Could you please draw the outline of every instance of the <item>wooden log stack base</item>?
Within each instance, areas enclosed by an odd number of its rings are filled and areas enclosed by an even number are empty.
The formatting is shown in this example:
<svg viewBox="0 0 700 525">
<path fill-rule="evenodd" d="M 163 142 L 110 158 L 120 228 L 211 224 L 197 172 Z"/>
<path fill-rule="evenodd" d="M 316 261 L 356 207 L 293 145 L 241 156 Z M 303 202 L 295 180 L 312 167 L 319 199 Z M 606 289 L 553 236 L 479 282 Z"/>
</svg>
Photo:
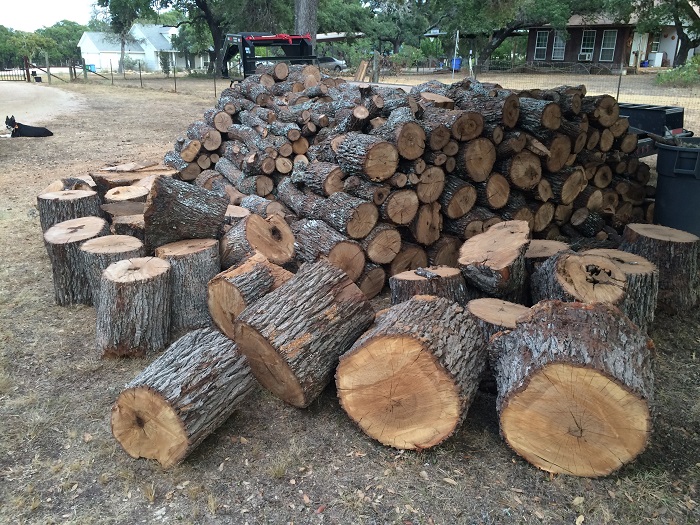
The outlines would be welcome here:
<svg viewBox="0 0 700 525">
<path fill-rule="evenodd" d="M 527 221 L 506 221 L 493 225 L 488 231 L 474 236 L 467 240 L 460 249 L 459 260 L 459 266 L 466 280 L 487 295 L 507 300 L 512 299 L 516 302 L 521 302 L 525 277 L 524 255 L 530 241 L 530 231 Z"/>
<path fill-rule="evenodd" d="M 433 296 L 416 296 L 382 312 L 372 327 L 341 358 L 336 374 L 336 386 L 341 405 L 352 420 L 356 422 L 365 433 L 383 444 L 401 449 L 423 450 L 437 445 L 445 440 L 459 428 L 474 397 L 480 376 L 486 363 L 486 351 L 478 328 L 459 305 L 447 299 Z"/>
<path fill-rule="evenodd" d="M 688 311 L 698 304 L 700 293 L 700 238 L 690 233 L 664 226 L 633 223 L 625 227 L 619 249 L 639 255 L 656 265 L 659 271 L 659 283 L 658 306 L 670 313 L 680 313 Z"/>
<path fill-rule="evenodd" d="M 568 251 L 558 253 L 546 260 L 535 272 L 531 277 L 531 287 L 532 299 L 534 303 L 544 300 L 553 299 L 570 302 L 575 301 L 587 303 L 600 302 L 621 306 L 625 296 L 625 274 L 612 259 L 598 255 L 580 254 Z"/>
<path fill-rule="evenodd" d="M 653 399 L 653 377 L 650 352 L 652 344 L 640 330 L 614 306 L 603 303 L 588 304 L 545 301 L 533 306 L 529 316 L 518 321 L 515 329 L 492 339 L 490 349 L 498 387 L 497 407 L 502 436 L 513 450 L 535 466 L 549 472 L 588 477 L 606 476 L 633 460 L 646 448 L 651 428 L 650 404 Z"/>
<path fill-rule="evenodd" d="M 135 237 L 124 235 L 106 235 L 85 241 L 80 246 L 80 253 L 83 261 L 82 266 L 85 272 L 94 298 L 99 292 L 99 287 L 102 273 L 109 265 L 120 260 L 141 257 L 145 256 L 143 242 Z"/>
<path fill-rule="evenodd" d="M 207 303 L 207 286 L 209 281 L 218 274 L 221 268 L 219 253 L 219 242 L 215 239 L 190 239 L 167 244 L 156 249 L 155 256 L 170 262 L 171 269 L 171 312 L 170 339 L 174 340 L 188 331 L 211 326 L 212 322 Z"/>
<path fill-rule="evenodd" d="M 470 300 L 479 296 L 479 291 L 467 285 L 458 268 L 443 266 L 431 266 L 407 271 L 394 275 L 388 279 L 391 292 L 391 304 L 395 305 L 404 302 L 417 295 L 430 295 L 446 298 L 464 307 Z"/>
<path fill-rule="evenodd" d="M 285 402 L 297 407 L 306 407 L 318 396 L 332 378 L 339 356 L 348 350 L 357 339 L 374 321 L 374 312 L 366 297 L 344 272 L 325 260 L 312 264 L 304 264 L 295 276 L 245 309 L 235 321 L 235 339 L 241 352 L 246 355 L 255 376 L 263 386 Z"/>
<path fill-rule="evenodd" d="M 226 421 L 255 387 L 256 383 L 245 358 L 238 351 L 235 343 L 214 329 L 205 328 L 191 332 L 174 342 L 167 351 L 140 373 L 119 395 L 111 410 L 111 427 L 114 437 L 132 458 L 156 459 L 165 468 L 169 468 L 181 462 L 210 434 Z"/>
<path fill-rule="evenodd" d="M 96 318 L 96 346 L 102 357 L 143 357 L 162 350 L 166 347 L 169 335 L 171 308 L 171 269 L 168 261 L 155 257 L 144 257 L 115 262 L 105 269 L 102 275 L 98 294 L 95 298 Z"/>
<path fill-rule="evenodd" d="M 37 200 L 37 204 L 42 232 L 46 232 L 51 227 L 61 222 L 72 219 L 89 216 L 102 217 L 101 203 L 99 195 L 95 191 L 78 189 L 74 190 L 64 190 L 48 192 L 38 195 Z"/>
<path fill-rule="evenodd" d="M 103 219 L 93 216 L 72 219 L 58 223 L 48 229 L 44 234 L 45 245 L 51 262 L 55 298 L 56 304 L 62 306 L 74 304 L 93 304 L 93 296 L 92 289 L 80 250 L 80 246 L 83 242 L 109 234 L 109 228 L 107 222 Z"/>
<path fill-rule="evenodd" d="M 218 328 L 230 338 L 234 339 L 234 322 L 238 315 L 249 305 L 253 303 L 291 278 L 293 274 L 283 268 L 268 261 L 263 254 L 257 252 L 237 266 L 220 273 L 210 280 L 207 287 L 208 293 L 208 305 L 211 316 Z"/>
</svg>

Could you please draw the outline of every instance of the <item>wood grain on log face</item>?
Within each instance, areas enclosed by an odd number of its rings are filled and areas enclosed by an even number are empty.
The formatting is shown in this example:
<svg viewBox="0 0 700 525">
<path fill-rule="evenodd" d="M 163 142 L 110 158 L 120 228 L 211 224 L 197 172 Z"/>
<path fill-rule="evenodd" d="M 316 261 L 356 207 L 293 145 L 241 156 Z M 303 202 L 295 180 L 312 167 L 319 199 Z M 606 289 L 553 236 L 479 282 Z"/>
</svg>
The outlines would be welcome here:
<svg viewBox="0 0 700 525">
<path fill-rule="evenodd" d="M 102 215 L 100 208 L 100 199 L 97 193 L 91 190 L 78 190 L 63 190 L 41 193 L 37 198 L 37 204 L 42 230 L 44 232 L 54 225 L 67 220 L 93 215 L 98 216 Z"/>
<path fill-rule="evenodd" d="M 386 281 L 386 272 L 380 265 L 372 263 L 367 263 L 363 272 L 356 282 L 358 286 L 368 299 L 371 299 L 381 293 Z"/>
</svg>

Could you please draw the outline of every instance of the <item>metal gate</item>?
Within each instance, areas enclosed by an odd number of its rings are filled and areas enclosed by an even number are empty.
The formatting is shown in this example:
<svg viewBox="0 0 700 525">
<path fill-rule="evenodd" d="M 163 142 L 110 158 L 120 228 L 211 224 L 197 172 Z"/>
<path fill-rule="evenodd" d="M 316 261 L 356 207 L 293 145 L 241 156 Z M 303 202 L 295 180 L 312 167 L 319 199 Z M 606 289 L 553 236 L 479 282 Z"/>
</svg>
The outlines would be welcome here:
<svg viewBox="0 0 700 525">
<path fill-rule="evenodd" d="M 0 81 L 30 81 L 29 64 L 28 57 L 23 57 L 23 63 L 15 67 L 7 68 L 0 68 Z"/>
</svg>

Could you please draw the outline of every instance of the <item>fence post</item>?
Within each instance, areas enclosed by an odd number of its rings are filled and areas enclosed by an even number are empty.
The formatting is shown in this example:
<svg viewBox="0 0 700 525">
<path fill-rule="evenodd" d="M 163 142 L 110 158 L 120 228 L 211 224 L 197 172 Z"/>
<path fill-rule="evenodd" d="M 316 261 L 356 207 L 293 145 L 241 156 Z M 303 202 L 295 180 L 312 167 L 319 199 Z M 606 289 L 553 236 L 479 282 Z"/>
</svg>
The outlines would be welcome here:
<svg viewBox="0 0 700 525">
<path fill-rule="evenodd" d="M 87 81 L 88 76 L 87 72 L 86 63 L 84 58 L 81 58 L 82 67 L 83 71 L 83 76 L 85 81 Z"/>
<path fill-rule="evenodd" d="M 214 82 L 214 99 L 218 98 L 217 97 L 217 93 L 216 78 L 216 71 L 213 76 Z"/>
<path fill-rule="evenodd" d="M 621 79 L 622 81 L 624 63 L 622 62 L 621 61 L 620 67 L 618 81 L 616 98 L 619 102 L 621 83 Z"/>
<path fill-rule="evenodd" d="M 173 67 L 174 88 L 175 93 L 177 93 L 177 84 L 176 71 L 177 69 L 176 62 L 174 62 Z"/>
<path fill-rule="evenodd" d="M 52 81 L 51 76 L 49 58 L 48 53 L 44 53 L 45 57 L 46 66 L 47 76 L 48 77 L 47 80 L 50 85 Z"/>
<path fill-rule="evenodd" d="M 112 61 L 110 58 L 110 70 L 111 80 L 111 84 L 114 85 L 114 77 L 113 72 Z"/>
<path fill-rule="evenodd" d="M 141 60 L 138 61 L 139 69 L 139 74 L 140 84 L 141 88 L 143 88 L 142 75 Z"/>
</svg>

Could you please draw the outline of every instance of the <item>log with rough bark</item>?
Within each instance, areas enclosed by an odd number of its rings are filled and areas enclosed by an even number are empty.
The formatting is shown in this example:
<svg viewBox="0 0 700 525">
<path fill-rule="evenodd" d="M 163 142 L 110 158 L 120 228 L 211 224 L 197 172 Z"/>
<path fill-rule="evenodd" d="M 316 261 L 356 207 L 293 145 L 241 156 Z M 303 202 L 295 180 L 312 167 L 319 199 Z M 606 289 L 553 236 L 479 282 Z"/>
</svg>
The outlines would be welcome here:
<svg viewBox="0 0 700 525">
<path fill-rule="evenodd" d="M 355 281 L 361 274 L 365 266 L 365 254 L 362 247 L 357 241 L 351 240 L 339 233 L 322 220 L 310 219 L 302 219 L 290 225 L 295 238 L 295 253 L 298 260 L 308 263 L 312 263 L 322 258 L 327 259 L 330 263 L 344 271 L 351 280 Z"/>
<path fill-rule="evenodd" d="M 461 145 L 460 150 L 456 158 L 457 162 L 457 167 L 454 173 L 464 178 L 468 178 L 476 182 L 482 182 L 486 180 L 493 168 L 496 158 L 496 152 L 494 144 L 489 140 L 483 137 L 479 137 Z"/>
<path fill-rule="evenodd" d="M 150 190 L 149 188 L 142 186 L 135 186 L 126 186 L 114 188 L 107 191 L 104 196 L 104 202 L 107 203 L 134 202 L 145 202 Z"/>
<path fill-rule="evenodd" d="M 699 269 L 700 245 L 700 238 L 691 233 L 660 225 L 631 223 L 625 226 L 619 249 L 641 256 L 657 266 L 659 274 L 658 306 L 671 313 L 680 313 L 688 311 L 698 304 L 700 293 L 700 273 Z"/>
<path fill-rule="evenodd" d="M 336 192 L 323 201 L 324 206 L 318 213 L 318 217 L 310 217 L 322 219 L 339 232 L 353 239 L 362 239 L 376 226 L 379 216 L 379 211 L 373 203 L 354 197 L 344 192 Z"/>
<path fill-rule="evenodd" d="M 471 284 L 488 295 L 516 302 L 521 301 L 525 277 L 524 256 L 530 241 L 530 230 L 526 221 L 506 221 L 494 225 L 484 232 L 468 239 L 460 249 L 459 266 L 466 280 Z"/>
<path fill-rule="evenodd" d="M 570 250 L 569 244 L 561 241 L 548 239 L 532 239 L 525 253 L 525 265 L 528 276 L 530 276 L 549 258 L 558 253 Z"/>
<path fill-rule="evenodd" d="M 471 93 L 467 91 L 462 91 L 455 99 L 456 104 L 460 109 L 478 112 L 482 115 L 485 123 L 490 122 L 500 124 L 506 128 L 514 128 L 518 121 L 520 112 L 520 105 L 518 97 L 513 94 L 505 94 L 502 96 L 488 97 L 490 96 L 475 96 Z"/>
<path fill-rule="evenodd" d="M 470 211 L 476 202 L 477 198 L 477 191 L 473 185 L 455 176 L 447 175 L 445 178 L 445 184 L 438 201 L 441 205 L 443 214 L 450 219 L 458 219 Z"/>
<path fill-rule="evenodd" d="M 204 328 L 187 334 L 173 343 L 166 352 L 153 362 L 123 389 L 112 408 L 111 415 L 111 432 L 126 452 L 133 458 L 155 459 L 166 469 L 181 462 L 210 434 L 228 419 L 257 385 L 245 358 L 238 351 L 236 344 L 214 329 Z"/>
<path fill-rule="evenodd" d="M 499 332 L 506 330 L 511 330 L 516 328 L 516 321 L 530 312 L 530 308 L 519 304 L 495 298 L 487 297 L 471 299 L 466 306 L 466 311 L 475 321 L 481 332 L 483 341 L 487 345 L 492 337 Z"/>
<path fill-rule="evenodd" d="M 295 163 L 291 178 L 292 182 L 298 185 L 302 185 L 323 196 L 328 196 L 339 191 L 343 191 L 344 185 L 343 181 L 346 175 L 337 164 L 325 162 L 315 161 L 307 164 L 301 163 Z"/>
<path fill-rule="evenodd" d="M 476 206 L 465 215 L 457 219 L 445 219 L 443 222 L 443 230 L 446 232 L 456 236 L 462 240 L 466 240 L 485 231 L 491 226 L 502 221 L 502 219 L 489 209 L 480 206 Z"/>
<path fill-rule="evenodd" d="M 615 98 L 609 95 L 601 95 L 597 96 L 586 96 L 582 99 L 581 112 L 587 114 L 589 119 L 596 122 L 601 126 L 606 128 L 611 126 L 619 119 L 619 106 Z"/>
<path fill-rule="evenodd" d="M 559 105 L 553 102 L 522 97 L 519 99 L 520 109 L 518 123 L 518 127 L 529 132 L 536 132 L 542 129 L 557 130 L 561 124 L 561 109 Z"/>
<path fill-rule="evenodd" d="M 603 229 L 605 222 L 602 216 L 597 212 L 586 207 L 575 209 L 569 221 L 572 226 L 585 237 L 594 237 Z"/>
<path fill-rule="evenodd" d="M 46 230 L 44 234 L 45 245 L 51 263 L 55 298 L 56 304 L 61 306 L 73 304 L 93 304 L 93 294 L 84 260 L 81 254 L 80 247 L 83 242 L 109 234 L 109 227 L 106 221 L 98 217 L 90 216 L 66 220 L 56 224 Z"/>
<path fill-rule="evenodd" d="M 476 393 L 479 378 L 485 366 L 486 354 L 478 328 L 459 305 L 447 299 L 433 296 L 418 296 L 390 308 L 379 315 L 374 325 L 341 358 L 336 374 L 336 386 L 341 405 L 351 419 L 355 421 L 366 434 L 386 445 L 402 449 L 422 450 L 439 444 L 455 432 L 463 421 Z"/>
<path fill-rule="evenodd" d="M 221 269 L 218 240 L 213 239 L 187 239 L 164 245 L 155 250 L 155 256 L 168 261 L 171 266 L 171 315 L 170 332 L 172 340 L 191 330 L 211 326 L 212 321 L 207 304 L 207 284 Z"/>
<path fill-rule="evenodd" d="M 283 217 L 275 214 L 265 218 L 255 214 L 251 214 L 232 226 L 220 240 L 220 251 L 221 267 L 225 269 L 238 264 L 246 258 L 256 252 L 260 252 L 272 263 L 281 265 L 291 261 L 294 255 L 294 235 Z"/>
<path fill-rule="evenodd" d="M 372 299 L 381 293 L 384 287 L 386 280 L 386 272 L 382 266 L 374 263 L 367 263 L 360 277 L 356 280 L 356 284 L 368 299 Z"/>
<path fill-rule="evenodd" d="M 90 190 L 79 190 L 62 190 L 49 192 L 45 192 L 37 196 L 37 205 L 42 232 L 46 232 L 51 227 L 61 222 L 72 219 L 89 216 L 93 216 L 102 217 L 102 211 L 100 207 L 101 201 L 97 192 Z"/>
<path fill-rule="evenodd" d="M 414 219 L 417 213 L 420 203 L 415 191 L 406 189 L 391 192 L 379 209 L 379 213 L 382 220 L 397 225 L 407 225 Z"/>
<path fill-rule="evenodd" d="M 531 190 L 536 187 L 542 177 L 542 166 L 539 158 L 534 154 L 526 149 L 510 157 L 497 162 L 495 166 L 495 170 L 507 178 L 514 187 L 525 190 Z"/>
<path fill-rule="evenodd" d="M 401 235 L 398 229 L 392 225 L 387 223 L 378 223 L 366 237 L 361 240 L 361 245 L 369 261 L 378 264 L 389 264 L 396 256 L 401 248 Z"/>
<path fill-rule="evenodd" d="M 210 314 L 214 322 L 223 333 L 230 338 L 234 339 L 234 322 L 238 315 L 249 305 L 253 303 L 291 278 L 293 274 L 283 268 L 268 261 L 266 257 L 260 253 L 256 252 L 237 266 L 224 271 L 218 274 L 210 280 L 207 286 L 208 297 L 207 301 Z"/>
<path fill-rule="evenodd" d="M 653 401 L 653 377 L 650 349 L 654 346 L 639 329 L 614 306 L 602 303 L 589 304 L 546 301 L 533 307 L 529 316 L 518 321 L 515 329 L 493 339 L 490 346 L 491 362 L 496 374 L 498 391 L 497 406 L 502 436 L 513 450 L 535 466 L 549 472 L 589 477 L 605 476 L 634 460 L 646 447 L 651 429 L 651 414 L 650 405 Z"/>
<path fill-rule="evenodd" d="M 431 266 L 444 266 L 457 267 L 458 262 L 459 248 L 461 247 L 462 241 L 455 236 L 443 233 L 437 241 L 427 249 L 428 261 Z"/>
<path fill-rule="evenodd" d="M 332 378 L 338 359 L 373 322 L 374 312 L 366 297 L 344 272 L 325 260 L 303 265 L 297 274 L 284 284 L 249 306 L 238 316 L 235 326 L 235 339 L 241 352 L 247 357 L 254 375 L 263 386 L 285 402 L 298 407 L 306 407 L 318 396 Z"/>
<path fill-rule="evenodd" d="M 626 277 L 625 296 L 620 306 L 621 310 L 646 334 L 654 319 L 657 302 L 659 283 L 659 273 L 657 267 L 642 256 L 616 249 L 592 249 L 580 253 L 584 255 L 595 255 L 610 258 L 622 271 Z"/>
<path fill-rule="evenodd" d="M 428 166 L 420 175 L 418 182 L 415 185 L 416 194 L 420 202 L 425 204 L 432 203 L 438 200 L 443 192 L 445 185 L 445 172 L 442 168 L 435 166 Z"/>
<path fill-rule="evenodd" d="M 216 151 L 221 146 L 222 140 L 221 132 L 204 121 L 195 121 L 187 128 L 187 137 L 192 140 L 197 140 L 206 151 Z"/>
<path fill-rule="evenodd" d="M 284 205 L 278 201 L 271 200 L 255 195 L 249 195 L 240 200 L 240 207 L 245 209 L 264 218 L 266 218 L 272 215 L 278 215 L 284 217 L 288 211 Z"/>
<path fill-rule="evenodd" d="M 117 235 L 126 235 L 138 238 L 141 241 L 145 244 L 145 223 L 143 214 L 137 214 L 135 215 L 131 215 L 117 216 L 113 217 L 110 227 L 110 233 Z"/>
<path fill-rule="evenodd" d="M 347 133 L 344 140 L 338 145 L 337 156 L 338 163 L 345 174 L 363 176 L 374 182 L 381 182 L 393 176 L 398 165 L 399 156 L 398 151 L 394 145 L 380 138 L 356 132 Z"/>
<path fill-rule="evenodd" d="M 424 130 L 416 120 L 410 108 L 406 107 L 394 109 L 384 124 L 373 130 L 370 134 L 379 137 L 395 145 L 399 155 L 403 158 L 409 160 L 414 160 L 422 156 L 425 150 L 426 138 L 426 134 Z"/>
<path fill-rule="evenodd" d="M 147 252 L 165 244 L 184 239 L 205 238 L 217 238 L 229 203 L 228 198 L 218 193 L 167 177 L 160 176 L 155 180 L 148 199 L 144 217 Z"/>
<path fill-rule="evenodd" d="M 414 240 L 424 246 L 429 246 L 439 239 L 442 229 L 443 216 L 440 211 L 441 206 L 437 201 L 429 204 L 421 204 L 414 219 L 408 226 Z"/>
<path fill-rule="evenodd" d="M 399 252 L 389 265 L 387 265 L 387 272 L 389 277 L 405 271 L 412 270 L 422 267 L 428 266 L 427 254 L 424 248 L 416 244 L 404 241 Z"/>
<path fill-rule="evenodd" d="M 464 306 L 472 299 L 478 296 L 478 292 L 467 285 L 459 269 L 454 267 L 440 266 L 430 266 L 423 268 L 418 268 L 394 275 L 389 278 L 389 285 L 391 292 L 391 304 L 393 305 L 410 300 L 413 296 L 424 295 L 430 295 L 445 298 L 458 304 Z"/>
<path fill-rule="evenodd" d="M 502 209 L 508 202 L 510 195 L 511 187 L 506 178 L 499 173 L 493 172 L 485 182 L 477 183 L 475 185 L 477 197 L 476 204 L 494 210 Z"/>
<path fill-rule="evenodd" d="M 93 297 L 98 293 L 102 272 L 111 264 L 120 260 L 145 256 L 145 250 L 142 240 L 132 236 L 122 235 L 105 235 L 87 240 L 80 245 L 80 254 L 82 258 L 82 263 Z"/>
<path fill-rule="evenodd" d="M 384 184 L 374 183 L 357 176 L 349 176 L 342 183 L 342 190 L 351 195 L 366 201 L 372 202 L 378 206 L 384 203 L 391 190 L 391 186 Z"/>
<path fill-rule="evenodd" d="M 555 203 L 567 205 L 571 204 L 587 184 L 584 170 L 579 166 L 573 166 L 562 169 L 556 173 L 548 174 L 546 179 L 549 181 L 553 196 L 552 199 Z"/>
<path fill-rule="evenodd" d="M 622 304 L 625 294 L 625 274 L 613 260 L 597 255 L 586 255 L 569 251 L 559 252 L 548 259 L 531 275 L 531 289 L 533 302 L 553 299 L 570 302 L 576 301 L 588 303 L 597 302 L 604 302 L 618 306 Z"/>
<path fill-rule="evenodd" d="M 171 271 L 169 262 L 156 257 L 144 257 L 118 261 L 106 268 L 102 274 L 98 293 L 94 299 L 96 314 L 96 346 L 102 357 L 143 357 L 164 349 L 168 343 L 171 311 Z"/>
</svg>

